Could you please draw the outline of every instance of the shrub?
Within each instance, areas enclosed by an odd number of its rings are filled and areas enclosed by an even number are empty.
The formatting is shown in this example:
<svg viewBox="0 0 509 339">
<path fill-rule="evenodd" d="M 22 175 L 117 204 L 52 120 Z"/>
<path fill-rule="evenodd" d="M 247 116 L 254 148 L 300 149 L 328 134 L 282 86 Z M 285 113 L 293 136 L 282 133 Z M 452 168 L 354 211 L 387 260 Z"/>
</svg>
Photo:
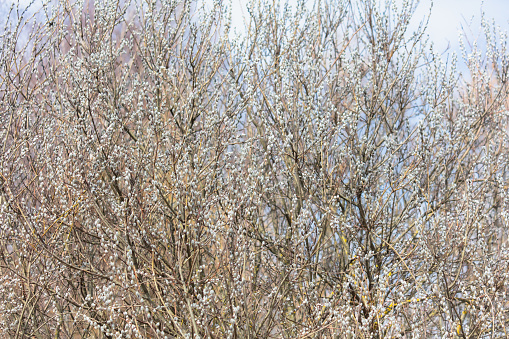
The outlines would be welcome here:
<svg viewBox="0 0 509 339">
<path fill-rule="evenodd" d="M 244 34 L 232 35 L 228 7 L 216 1 L 208 11 L 198 2 L 172 0 L 54 1 L 11 7 L 2 20 L 4 28 L 0 36 L 0 332 L 2 337 L 181 338 L 355 338 L 502 337 L 507 332 L 508 232 L 508 57 L 506 36 L 483 21 L 485 48 L 463 49 L 464 72 L 459 72 L 455 55 L 445 58 L 434 51 L 425 36 L 426 21 L 413 33 L 408 27 L 417 3 L 328 0 L 307 4 L 301 0 L 293 6 L 275 1 L 252 1 Z"/>
</svg>

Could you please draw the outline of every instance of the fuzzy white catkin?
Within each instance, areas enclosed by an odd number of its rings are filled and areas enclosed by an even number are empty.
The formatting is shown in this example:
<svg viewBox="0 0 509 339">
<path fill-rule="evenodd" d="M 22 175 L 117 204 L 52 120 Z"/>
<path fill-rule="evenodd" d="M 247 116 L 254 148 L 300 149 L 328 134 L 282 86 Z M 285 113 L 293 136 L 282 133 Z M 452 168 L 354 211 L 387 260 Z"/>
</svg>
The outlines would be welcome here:
<svg viewBox="0 0 509 339">
<path fill-rule="evenodd" d="M 25 5 L 15 3 L 0 22 L 0 329 L 0 337 L 71 336 L 76 332 L 91 337 L 133 338 L 284 337 L 300 338 L 459 337 L 504 337 L 507 327 L 509 177 L 508 36 L 486 18 L 480 23 L 484 41 L 470 45 L 468 33 L 461 43 L 460 55 L 443 56 L 427 41 L 424 26 L 411 33 L 409 24 L 416 1 L 327 0 L 323 1 L 249 1 L 244 34 L 231 34 L 231 7 L 224 2 L 111 0 L 96 2 L 46 0 Z"/>
</svg>

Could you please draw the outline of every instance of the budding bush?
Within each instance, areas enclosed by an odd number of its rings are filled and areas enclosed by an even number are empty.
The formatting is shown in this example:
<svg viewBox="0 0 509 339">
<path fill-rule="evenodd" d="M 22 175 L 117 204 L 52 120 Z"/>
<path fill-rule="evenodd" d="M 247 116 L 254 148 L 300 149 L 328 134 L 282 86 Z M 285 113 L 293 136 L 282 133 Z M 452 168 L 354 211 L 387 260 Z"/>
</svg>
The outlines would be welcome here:
<svg viewBox="0 0 509 339">
<path fill-rule="evenodd" d="M 413 32 L 409 24 L 418 2 L 328 0 L 311 2 L 250 1 L 243 34 L 232 33 L 229 6 L 222 2 L 114 0 L 84 1 L 47 0 L 4 8 L 0 46 L 0 336 L 7 338 L 465 338 L 504 337 L 508 328 L 509 108 L 507 35 L 483 18 L 481 47 L 462 48 L 460 57 L 439 55 L 426 37 L 426 20 Z"/>
</svg>

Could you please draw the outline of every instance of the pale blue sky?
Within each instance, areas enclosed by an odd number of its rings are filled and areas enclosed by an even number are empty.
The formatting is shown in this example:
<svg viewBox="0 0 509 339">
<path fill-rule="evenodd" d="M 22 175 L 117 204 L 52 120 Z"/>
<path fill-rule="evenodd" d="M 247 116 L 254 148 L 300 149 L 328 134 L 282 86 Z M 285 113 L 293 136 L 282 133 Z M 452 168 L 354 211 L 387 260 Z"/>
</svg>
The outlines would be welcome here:
<svg viewBox="0 0 509 339">
<path fill-rule="evenodd" d="M 481 13 L 481 3 L 487 20 L 495 19 L 497 24 L 505 30 L 509 30 L 509 0 L 434 0 L 433 5 L 428 32 L 438 51 L 444 51 L 450 42 L 451 50 L 458 50 L 458 32 L 462 27 L 466 28 L 469 38 L 476 37 L 479 32 Z M 245 9 L 245 5 L 248 0 L 232 0 L 232 12 L 233 26 L 241 27 L 243 18 L 247 13 Z M 414 25 L 428 15 L 431 2 L 431 0 L 421 0 L 420 4 L 414 17 Z"/>
<path fill-rule="evenodd" d="M 458 31 L 463 27 L 467 30 L 469 39 L 475 38 L 479 34 L 479 30 L 481 14 L 481 3 L 487 20 L 495 19 L 496 23 L 501 26 L 504 30 L 509 30 L 509 0 L 434 0 L 433 5 L 428 32 L 438 51 L 443 52 L 450 42 L 451 51 L 458 51 Z M 223 4 L 232 3 L 232 12 L 233 26 L 242 31 L 242 27 L 243 18 L 247 13 L 245 6 L 249 0 L 222 0 Z M 422 19 L 428 15 L 431 0 L 421 0 L 413 21 L 415 25 Z M 0 8 L 6 10 L 13 0 L 0 0 Z M 28 4 L 31 0 L 18 0 L 23 4 Z M 209 4 L 217 0 L 200 0 Z M 296 0 L 288 0 L 291 3 Z M 397 2 L 402 2 L 402 0 L 397 0 Z M 311 2 L 314 0 L 307 0 Z"/>
<path fill-rule="evenodd" d="M 462 26 L 466 30 L 468 38 L 477 37 L 479 33 L 481 14 L 481 5 L 485 15 L 485 19 L 491 23 L 492 18 L 506 31 L 509 27 L 509 0 L 504 0 L 434 0 L 428 31 L 431 39 L 435 42 L 436 46 L 439 50 L 444 50 L 450 41 L 452 49 L 458 49 L 458 33 Z M 429 12 L 430 0 L 423 0 L 419 5 L 416 15 L 416 17 L 425 17 Z"/>
</svg>

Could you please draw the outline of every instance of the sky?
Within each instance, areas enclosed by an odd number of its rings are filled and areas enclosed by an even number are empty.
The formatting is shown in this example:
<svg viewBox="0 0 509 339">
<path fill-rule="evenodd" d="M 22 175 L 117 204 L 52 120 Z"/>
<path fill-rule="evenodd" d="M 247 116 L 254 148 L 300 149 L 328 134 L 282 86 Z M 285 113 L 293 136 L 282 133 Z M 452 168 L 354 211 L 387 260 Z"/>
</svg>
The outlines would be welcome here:
<svg viewBox="0 0 509 339">
<path fill-rule="evenodd" d="M 464 28 L 469 38 L 474 38 L 478 36 L 480 31 L 481 10 L 483 10 L 485 18 L 489 23 L 493 19 L 503 30 L 509 30 L 509 0 L 434 0 L 428 30 L 431 39 L 435 44 L 439 51 L 444 51 L 450 42 L 451 49 L 455 50 L 459 48 L 458 39 L 458 33 L 461 28 Z M 420 3 L 416 13 L 416 17 L 423 17 L 429 13 L 430 0 L 425 0 Z"/>
<path fill-rule="evenodd" d="M 455 51 L 459 52 L 458 33 L 461 28 L 465 28 L 469 38 L 474 38 L 478 36 L 481 16 L 481 7 L 484 11 L 485 17 L 490 23 L 492 19 L 505 30 L 509 30 L 509 0 L 434 0 L 428 30 L 431 39 L 434 43 L 436 48 L 439 52 L 444 52 L 449 45 L 449 51 Z M 241 27 L 243 18 L 248 13 L 245 9 L 246 0 L 232 0 L 232 11 L 233 27 Z M 421 0 L 414 17 L 413 24 L 417 25 L 420 20 L 426 17 L 429 13 L 429 9 L 431 4 L 431 0 Z"/>
<path fill-rule="evenodd" d="M 459 52 L 458 33 L 462 27 L 468 34 L 468 39 L 474 39 L 479 35 L 479 30 L 481 14 L 481 5 L 485 14 L 485 18 L 491 22 L 492 19 L 505 30 L 509 30 L 509 0 L 434 0 L 428 29 L 428 33 L 436 48 L 440 52 L 444 52 L 449 45 L 449 51 L 454 51 Z M 232 13 L 233 27 L 237 27 L 239 31 L 242 31 L 243 18 L 247 15 L 246 3 L 250 0 L 221 0 L 225 3 L 232 2 Z M 413 19 L 414 29 L 422 18 L 424 18 L 429 14 L 429 10 L 432 0 L 421 0 Z M 17 0 L 0 0 L 0 10 L 6 10 L 13 1 L 17 3 Z M 28 4 L 32 0 L 18 0 L 22 4 Z M 209 4 L 218 0 L 201 0 Z M 287 0 L 291 3 L 297 0 Z M 401 2 L 404 0 L 395 0 Z M 350 0 L 354 2 L 357 0 Z"/>
</svg>

